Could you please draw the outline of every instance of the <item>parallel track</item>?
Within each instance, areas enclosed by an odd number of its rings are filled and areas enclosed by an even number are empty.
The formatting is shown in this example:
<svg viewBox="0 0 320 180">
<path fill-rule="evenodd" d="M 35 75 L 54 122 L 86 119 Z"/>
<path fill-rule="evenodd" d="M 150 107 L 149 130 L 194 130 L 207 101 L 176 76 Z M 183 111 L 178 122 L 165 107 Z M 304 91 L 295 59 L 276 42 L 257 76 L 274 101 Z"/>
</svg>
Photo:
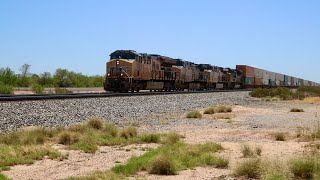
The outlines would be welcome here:
<svg viewBox="0 0 320 180">
<path fill-rule="evenodd" d="M 0 102 L 13 101 L 21 101 L 36 100 L 40 100 L 61 99 L 69 99 L 90 98 L 111 97 L 137 96 L 158 95 L 178 94 L 182 94 L 203 93 L 207 93 L 222 92 L 226 92 L 247 91 L 251 91 L 248 89 L 240 89 L 236 90 L 221 90 L 201 91 L 180 91 L 160 92 L 149 92 L 129 93 L 82 93 L 62 94 L 44 94 L 38 95 L 34 94 L 30 95 L 0 95 Z"/>
</svg>

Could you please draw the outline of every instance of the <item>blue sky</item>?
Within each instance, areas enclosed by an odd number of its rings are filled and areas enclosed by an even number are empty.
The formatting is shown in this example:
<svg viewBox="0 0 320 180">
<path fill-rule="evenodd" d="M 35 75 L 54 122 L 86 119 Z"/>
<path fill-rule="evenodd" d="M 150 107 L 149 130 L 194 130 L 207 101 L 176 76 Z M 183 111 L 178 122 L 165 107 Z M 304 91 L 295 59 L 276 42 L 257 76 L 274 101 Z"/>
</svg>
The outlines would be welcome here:
<svg viewBox="0 0 320 180">
<path fill-rule="evenodd" d="M 58 68 L 63 68 L 89 75 L 105 74 L 105 63 L 108 59 L 111 52 L 118 49 L 131 49 L 139 52 L 154 53 L 187 60 L 199 63 L 208 63 L 219 66 L 235 68 L 235 64 L 245 64 L 320 82 L 320 10 L 320 1 L 316 0 L 204 0 L 197 1 L 191 0 L 163 0 L 159 1 L 141 0 L 56 0 L 52 1 L 34 0 L 0 0 L 0 67 L 11 67 L 16 73 L 22 64 L 27 63 L 31 65 L 31 72 L 38 73 L 47 71 L 52 72 Z"/>
</svg>

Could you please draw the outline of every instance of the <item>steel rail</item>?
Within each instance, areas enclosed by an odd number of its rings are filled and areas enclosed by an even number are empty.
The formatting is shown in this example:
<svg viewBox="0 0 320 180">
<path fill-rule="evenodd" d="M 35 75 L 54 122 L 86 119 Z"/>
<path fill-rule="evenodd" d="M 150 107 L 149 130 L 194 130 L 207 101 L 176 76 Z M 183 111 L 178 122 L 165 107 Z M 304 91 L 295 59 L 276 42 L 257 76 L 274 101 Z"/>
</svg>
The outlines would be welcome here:
<svg viewBox="0 0 320 180">
<path fill-rule="evenodd" d="M 112 97 L 116 97 L 135 96 L 139 96 L 156 95 L 160 95 L 181 94 L 187 94 L 202 93 L 206 93 L 227 92 L 248 91 L 252 91 L 249 89 L 238 89 L 236 90 L 221 90 L 201 91 L 172 91 L 164 92 L 166 91 L 158 92 L 149 92 L 129 93 L 82 93 L 62 94 L 38 94 L 18 95 L 0 95 L 0 102 L 13 101 L 43 100 L 58 99 L 68 99 L 87 98 L 91 98 Z"/>
</svg>

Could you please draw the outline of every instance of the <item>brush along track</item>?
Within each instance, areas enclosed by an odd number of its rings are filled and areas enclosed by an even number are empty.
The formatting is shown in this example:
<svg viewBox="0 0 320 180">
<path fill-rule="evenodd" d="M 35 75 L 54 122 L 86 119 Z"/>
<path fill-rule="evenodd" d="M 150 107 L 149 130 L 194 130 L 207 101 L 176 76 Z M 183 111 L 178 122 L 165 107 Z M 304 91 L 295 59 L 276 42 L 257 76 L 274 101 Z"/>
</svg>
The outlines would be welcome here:
<svg viewBox="0 0 320 180">
<path fill-rule="evenodd" d="M 0 95 L 0 102 L 3 101 L 18 101 L 35 100 L 39 100 L 60 99 L 69 99 L 90 98 L 109 97 L 140 96 L 160 95 L 177 94 L 184 94 L 199 93 L 203 93 L 224 92 L 229 92 L 244 91 L 248 91 L 248 89 L 239 89 L 235 90 L 221 90 L 201 91 L 179 91 L 159 92 L 149 92 L 129 93 L 82 93 L 62 94 L 41 94 L 21 95 Z"/>
</svg>

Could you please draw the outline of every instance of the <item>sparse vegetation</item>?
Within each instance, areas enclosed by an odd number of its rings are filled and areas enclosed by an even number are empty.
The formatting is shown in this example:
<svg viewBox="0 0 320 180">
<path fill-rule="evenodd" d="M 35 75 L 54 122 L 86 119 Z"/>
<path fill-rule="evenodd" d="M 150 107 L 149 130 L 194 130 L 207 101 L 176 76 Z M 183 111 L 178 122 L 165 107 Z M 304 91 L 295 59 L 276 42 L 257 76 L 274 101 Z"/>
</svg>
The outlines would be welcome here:
<svg viewBox="0 0 320 180">
<path fill-rule="evenodd" d="M 187 112 L 186 118 L 202 118 L 202 114 L 198 111 L 194 110 L 195 111 L 192 111 L 188 113 Z"/>
<path fill-rule="evenodd" d="M 139 135 L 134 127 L 124 128 L 119 135 L 118 133 L 118 129 L 113 125 L 109 123 L 105 123 L 101 120 L 96 118 L 88 121 L 88 122 L 81 124 L 77 124 L 64 128 L 39 128 L 33 127 L 0 135 L 0 169 L 3 170 L 7 169 L 14 165 L 21 164 L 32 164 L 35 160 L 39 160 L 48 157 L 51 159 L 55 159 L 62 160 L 68 156 L 63 155 L 49 145 L 49 144 L 56 143 L 63 144 L 72 149 L 77 150 L 81 150 L 87 153 L 95 153 L 100 145 L 124 145 L 136 143 L 160 143 L 160 134 L 145 134 Z M 167 142 L 175 143 L 180 140 L 173 134 L 169 134 L 167 137 Z"/>
<path fill-rule="evenodd" d="M 249 145 L 245 144 L 241 145 L 241 152 L 244 158 L 250 158 L 258 156 L 256 155 L 261 156 L 262 150 L 262 148 L 258 146 L 255 147 L 255 149 L 252 149 Z"/>
<path fill-rule="evenodd" d="M 256 158 L 250 158 L 252 159 L 247 159 L 241 163 L 237 165 L 234 171 L 234 175 L 237 177 L 243 177 L 248 178 L 259 179 L 262 174 L 261 160 Z"/>
<path fill-rule="evenodd" d="M 133 175 L 142 170 L 146 170 L 150 173 L 160 174 L 164 175 L 173 174 L 180 170 L 187 169 L 191 169 L 197 166 L 212 166 L 218 168 L 224 168 L 228 167 L 228 161 L 222 158 L 215 156 L 213 153 L 217 152 L 223 149 L 221 145 L 214 143 L 198 144 L 194 145 L 186 144 L 182 142 L 178 142 L 173 144 L 166 144 L 156 149 L 150 151 L 143 155 L 138 157 L 134 157 L 129 160 L 127 164 L 123 165 L 117 165 L 113 168 L 113 172 L 125 175 Z"/>
<path fill-rule="evenodd" d="M 275 132 L 277 133 L 273 133 L 273 136 L 276 141 L 285 141 L 286 139 L 286 133 L 282 132 Z"/>
<path fill-rule="evenodd" d="M 263 98 L 267 101 L 274 101 L 272 100 L 274 97 L 278 97 L 281 100 L 290 100 L 297 99 L 302 100 L 307 97 L 319 97 L 320 95 L 320 87 L 305 86 L 301 86 L 294 92 L 287 88 L 281 87 L 269 89 L 265 88 L 261 88 L 255 89 L 249 94 L 253 97 Z"/>
<path fill-rule="evenodd" d="M 304 112 L 304 110 L 302 109 L 297 108 L 293 108 L 289 111 L 292 112 Z"/>
</svg>

